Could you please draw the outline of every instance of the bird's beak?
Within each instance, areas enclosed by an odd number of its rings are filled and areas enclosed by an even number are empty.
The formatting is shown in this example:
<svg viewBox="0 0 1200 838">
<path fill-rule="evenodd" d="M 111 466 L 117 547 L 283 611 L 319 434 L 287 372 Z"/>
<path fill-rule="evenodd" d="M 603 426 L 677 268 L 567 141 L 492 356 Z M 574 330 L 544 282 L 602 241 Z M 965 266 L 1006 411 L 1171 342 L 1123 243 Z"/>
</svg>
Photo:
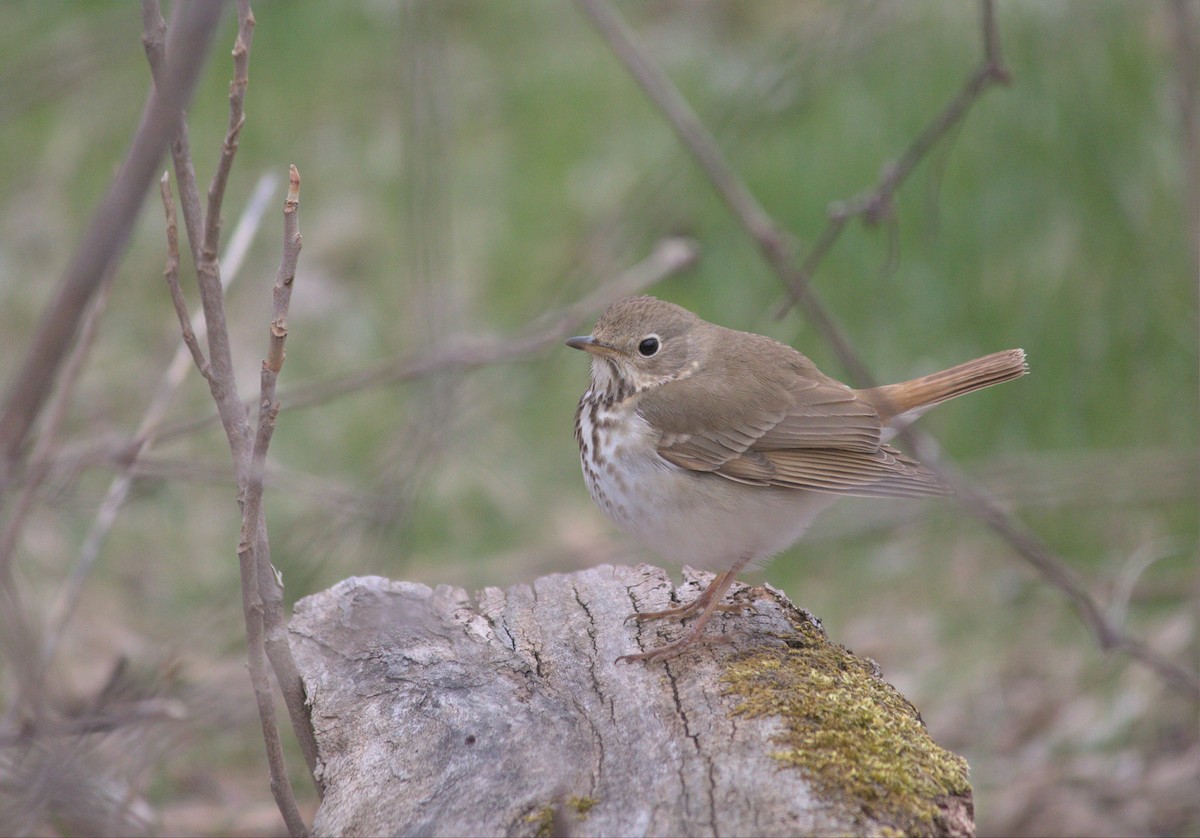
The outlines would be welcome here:
<svg viewBox="0 0 1200 838">
<path fill-rule="evenodd" d="M 608 351 L 609 348 L 597 342 L 594 337 L 590 335 L 569 338 L 565 342 L 567 346 L 594 354 L 602 354 Z"/>
</svg>

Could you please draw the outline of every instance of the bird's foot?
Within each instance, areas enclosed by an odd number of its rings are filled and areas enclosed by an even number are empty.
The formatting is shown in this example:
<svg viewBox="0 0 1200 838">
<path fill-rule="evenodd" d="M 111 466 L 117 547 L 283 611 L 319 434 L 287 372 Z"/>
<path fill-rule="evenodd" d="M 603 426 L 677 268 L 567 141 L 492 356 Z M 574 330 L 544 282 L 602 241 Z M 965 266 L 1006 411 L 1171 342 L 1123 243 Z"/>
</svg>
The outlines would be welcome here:
<svg viewBox="0 0 1200 838">
<path fill-rule="evenodd" d="M 647 651 L 620 656 L 616 659 L 615 663 L 631 663 L 640 661 L 648 663 L 674 658 L 695 644 L 708 645 L 731 642 L 730 638 L 718 635 L 714 636 L 701 637 L 701 632 L 695 629 L 703 629 L 703 625 L 699 624 L 677 640 Z"/>
</svg>

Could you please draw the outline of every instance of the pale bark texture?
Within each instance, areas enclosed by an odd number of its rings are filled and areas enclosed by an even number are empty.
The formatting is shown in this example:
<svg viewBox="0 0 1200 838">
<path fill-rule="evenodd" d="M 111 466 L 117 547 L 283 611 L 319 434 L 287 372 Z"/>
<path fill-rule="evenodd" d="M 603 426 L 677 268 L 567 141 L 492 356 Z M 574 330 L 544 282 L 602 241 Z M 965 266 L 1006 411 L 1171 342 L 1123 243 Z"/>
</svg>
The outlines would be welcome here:
<svg viewBox="0 0 1200 838">
<path fill-rule="evenodd" d="M 685 583 L 675 591 L 665 571 L 644 565 L 636 568 L 606 566 L 476 593 L 372 577 L 352 578 L 297 604 L 290 635 L 311 705 L 325 795 L 313 825 L 313 833 L 335 835 L 685 835 L 908 834 L 971 835 L 974 829 L 965 762 L 930 742 L 914 708 L 878 676 L 878 668 L 828 641 L 816 619 L 771 587 L 735 590 L 744 611 L 717 615 L 708 631 L 722 642 L 700 645 L 663 664 L 616 664 L 615 659 L 676 637 L 682 627 L 669 622 L 625 623 L 630 612 L 660 609 L 696 596 L 708 577 L 685 570 Z"/>
</svg>

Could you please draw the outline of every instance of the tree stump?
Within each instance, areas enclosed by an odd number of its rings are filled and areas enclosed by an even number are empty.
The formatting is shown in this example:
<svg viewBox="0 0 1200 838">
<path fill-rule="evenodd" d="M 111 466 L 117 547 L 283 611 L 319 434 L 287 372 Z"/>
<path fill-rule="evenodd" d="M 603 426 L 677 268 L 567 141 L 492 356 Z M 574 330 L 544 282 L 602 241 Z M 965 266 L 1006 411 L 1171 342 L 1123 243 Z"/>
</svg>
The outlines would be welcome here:
<svg viewBox="0 0 1200 838">
<path fill-rule="evenodd" d="M 710 577 L 685 568 L 683 585 L 674 590 L 664 570 L 644 565 L 635 568 L 606 566 L 476 593 L 372 577 L 350 578 L 297 604 L 289 631 L 310 701 L 326 792 L 312 828 L 319 835 L 613 836 L 618 835 L 974 834 L 973 808 L 965 761 L 931 742 L 915 708 L 879 676 L 878 666 L 829 641 L 818 620 L 771 587 L 734 589 L 744 611 L 717 615 L 708 628 L 713 640 L 664 663 L 615 664 L 616 658 L 675 638 L 683 627 L 667 622 L 626 623 L 630 612 L 657 610 L 698 595 Z"/>
</svg>

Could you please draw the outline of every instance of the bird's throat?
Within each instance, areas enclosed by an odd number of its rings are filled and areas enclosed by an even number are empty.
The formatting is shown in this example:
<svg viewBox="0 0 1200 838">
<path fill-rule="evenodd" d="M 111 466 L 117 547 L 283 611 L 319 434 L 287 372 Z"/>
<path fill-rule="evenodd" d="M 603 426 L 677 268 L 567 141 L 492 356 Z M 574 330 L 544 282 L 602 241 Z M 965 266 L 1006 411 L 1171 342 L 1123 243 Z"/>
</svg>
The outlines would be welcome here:
<svg viewBox="0 0 1200 838">
<path fill-rule="evenodd" d="M 591 384 L 590 388 L 595 398 L 608 404 L 622 401 L 634 393 L 634 388 L 629 380 L 622 375 L 617 365 L 610 358 L 596 357 L 592 359 L 591 372 Z"/>
</svg>

